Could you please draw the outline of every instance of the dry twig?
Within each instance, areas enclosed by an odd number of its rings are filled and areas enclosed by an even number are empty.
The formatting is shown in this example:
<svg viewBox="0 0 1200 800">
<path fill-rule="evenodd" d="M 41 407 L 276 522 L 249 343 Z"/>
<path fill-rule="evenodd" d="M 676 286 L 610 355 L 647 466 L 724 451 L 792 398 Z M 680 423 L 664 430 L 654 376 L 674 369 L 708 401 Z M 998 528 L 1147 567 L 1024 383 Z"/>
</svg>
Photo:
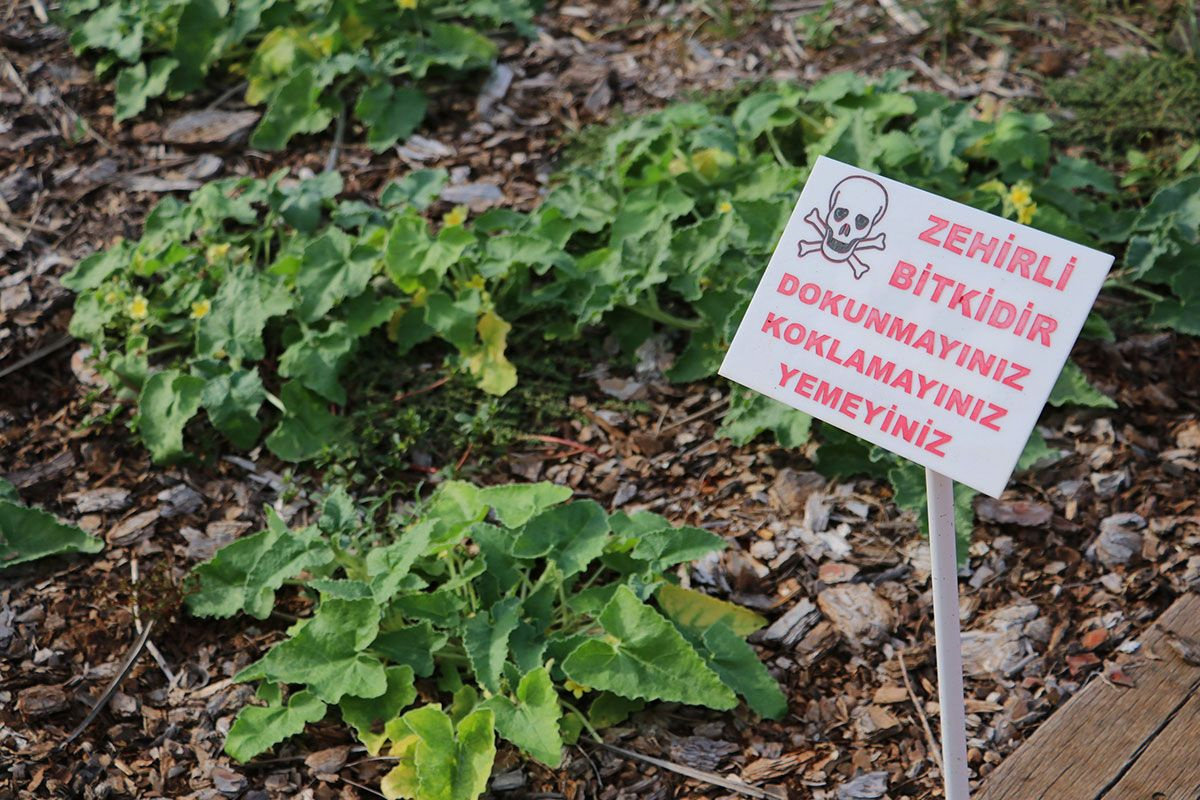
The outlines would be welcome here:
<svg viewBox="0 0 1200 800">
<path fill-rule="evenodd" d="M 140 634 L 144 628 L 140 616 L 140 607 L 137 595 L 137 587 L 139 579 L 139 560 L 135 557 L 130 560 L 131 582 L 133 589 L 133 596 L 132 615 L 135 628 Z M 146 646 L 166 678 L 170 687 L 174 687 L 178 678 L 169 667 L 161 653 L 151 640 L 147 639 Z"/>
<path fill-rule="evenodd" d="M 447 375 L 426 386 L 396 394 L 393 398 L 393 401 L 398 403 L 406 399 L 435 390 L 448 382 L 452 376 Z"/>
<path fill-rule="evenodd" d="M 932 759 L 939 769 L 943 770 L 940 745 L 933 733 L 926 714 L 913 689 L 908 673 L 908 669 L 904 661 L 902 653 L 897 651 L 896 656 L 901 668 L 901 675 L 911 702 L 916 710 L 926 737 L 929 750 Z"/>
<path fill-rule="evenodd" d="M 141 634 L 128 651 L 117 673 L 106 688 L 83 721 L 57 746 L 58 750 L 64 748 L 79 736 L 96 717 L 107 704 L 119 686 L 128 675 L 142 650 L 146 647 L 155 620 L 150 620 L 142 629 Z"/>
<path fill-rule="evenodd" d="M 943 91 L 954 98 L 961 99 L 977 96 L 981 92 L 981 88 L 977 83 L 969 86 L 961 86 L 957 83 L 945 72 L 930 65 L 915 54 L 910 54 L 908 60 L 923 74 Z"/>
<path fill-rule="evenodd" d="M 12 365 L 0 370 L 0 379 L 5 377 L 61 349 L 75 340 L 69 335 L 64 335 L 50 344 L 35 351 Z"/>
<path fill-rule="evenodd" d="M 712 403 L 700 410 L 678 421 L 672 423 L 662 428 L 661 433 L 665 433 L 676 428 L 689 423 L 706 415 L 712 411 L 717 409 L 729 403 L 729 396 L 727 395 Z"/>
<path fill-rule="evenodd" d="M 373 796 L 387 799 L 385 795 L 369 787 L 339 775 L 338 779 L 342 782 L 359 790 L 360 791 L 365 792 Z"/>
<path fill-rule="evenodd" d="M 759 800 L 779 800 L 777 795 L 747 784 L 729 779 L 717 774 L 696 769 L 639 753 L 595 740 L 595 744 L 618 755 L 642 761 L 677 774 Z"/>
<path fill-rule="evenodd" d="M 204 108 L 209 111 L 216 109 L 239 92 L 244 90 L 248 85 L 248 81 L 243 81 L 229 88 L 224 91 Z"/>
<path fill-rule="evenodd" d="M 529 441 L 537 441 L 549 444 L 556 444 L 571 448 L 572 451 L 563 455 L 573 455 L 576 453 L 587 453 L 599 458 L 599 453 L 593 448 L 583 443 L 562 437 L 543 434 L 521 434 L 518 438 Z"/>
</svg>

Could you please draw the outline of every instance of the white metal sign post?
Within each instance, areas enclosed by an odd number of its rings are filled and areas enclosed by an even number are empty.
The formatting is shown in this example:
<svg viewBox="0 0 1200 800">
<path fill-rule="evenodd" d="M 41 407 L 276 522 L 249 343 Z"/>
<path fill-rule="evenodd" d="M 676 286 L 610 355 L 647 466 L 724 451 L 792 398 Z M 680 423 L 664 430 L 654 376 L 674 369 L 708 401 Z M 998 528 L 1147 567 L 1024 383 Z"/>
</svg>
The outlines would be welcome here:
<svg viewBox="0 0 1200 800">
<path fill-rule="evenodd" d="M 719 371 L 726 377 L 926 467 L 944 769 L 947 800 L 967 800 L 968 790 L 952 481 L 956 480 L 995 498 L 1003 491 L 1113 260 L 1109 255 L 824 157 L 817 161 Z"/>
<path fill-rule="evenodd" d="M 967 800 L 969 796 L 964 694 L 954 512 L 953 483 L 950 478 L 927 468 L 926 473 L 930 536 L 931 569 L 941 732 L 943 775 L 946 800 Z"/>
</svg>

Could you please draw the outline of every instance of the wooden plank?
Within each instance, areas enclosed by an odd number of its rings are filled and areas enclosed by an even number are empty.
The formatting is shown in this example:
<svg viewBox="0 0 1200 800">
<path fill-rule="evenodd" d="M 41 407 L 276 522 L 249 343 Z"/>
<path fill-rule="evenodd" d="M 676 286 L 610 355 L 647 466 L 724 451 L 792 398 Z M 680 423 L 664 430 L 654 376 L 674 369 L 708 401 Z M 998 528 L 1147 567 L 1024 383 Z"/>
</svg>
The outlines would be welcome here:
<svg viewBox="0 0 1200 800">
<path fill-rule="evenodd" d="M 1095 679 L 1048 719 L 1017 751 L 1008 757 L 986 780 L 974 800 L 1196 800 L 1200 779 L 1200 761 L 1195 744 L 1200 733 L 1200 666 L 1188 663 L 1166 644 L 1167 630 L 1200 640 L 1200 595 L 1188 594 L 1178 599 L 1142 638 L 1142 653 L 1159 655 L 1161 660 L 1146 660 L 1129 672 L 1138 685 L 1134 688 L 1119 688 Z"/>
<path fill-rule="evenodd" d="M 1196 800 L 1200 795 L 1200 755 L 1197 751 L 1197 744 L 1200 740 L 1200 692 L 1197 692 L 1146 749 L 1127 772 L 1103 797 L 1107 800 L 1120 800 L 1124 798 L 1147 798 L 1151 800 Z"/>
</svg>

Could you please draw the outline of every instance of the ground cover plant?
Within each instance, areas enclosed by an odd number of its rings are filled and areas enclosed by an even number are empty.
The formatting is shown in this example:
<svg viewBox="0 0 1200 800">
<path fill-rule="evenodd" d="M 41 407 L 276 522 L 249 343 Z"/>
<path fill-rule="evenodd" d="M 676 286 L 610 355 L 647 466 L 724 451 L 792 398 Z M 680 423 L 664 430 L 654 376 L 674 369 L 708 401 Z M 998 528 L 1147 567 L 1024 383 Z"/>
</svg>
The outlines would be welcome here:
<svg viewBox="0 0 1200 800">
<path fill-rule="evenodd" d="M 758 614 L 680 585 L 676 568 L 727 546 L 722 537 L 698 528 L 678 528 L 650 512 L 608 514 L 592 500 L 568 501 L 571 489 L 547 483 L 487 487 L 453 481 L 442 484 L 427 501 L 403 513 L 392 513 L 385 497 L 363 513 L 342 489 L 328 494 L 315 525 L 290 530 L 269 508 L 267 529 L 232 543 L 195 569 L 187 606 L 196 615 L 226 618 L 239 613 L 266 619 L 285 583 L 316 600 L 315 611 L 292 626 L 287 637 L 234 677 L 240 681 L 258 681 L 261 704 L 244 707 L 228 733 L 226 751 L 241 762 L 263 752 L 336 709 L 372 755 L 383 753 L 399 761 L 380 786 L 388 798 L 476 798 L 486 789 L 498 736 L 551 768 L 580 733 L 618 723 L 649 700 L 665 700 L 728 710 L 743 699 L 755 713 L 775 719 L 786 713 L 786 698 L 744 637 L 766 623 Z M 444 708 L 435 698 L 453 697 Z"/>
<path fill-rule="evenodd" d="M 115 79 L 117 122 L 141 114 L 150 100 L 164 95 L 172 100 L 210 86 L 214 77 L 245 84 L 245 102 L 265 109 L 251 140 L 253 147 L 281 149 L 293 136 L 320 132 L 349 111 L 366 128 L 366 142 L 378 151 L 410 135 L 426 114 L 427 99 L 423 88 L 443 77 L 489 67 L 498 50 L 485 34 L 508 25 L 524 35 L 532 34 L 532 15 L 540 3 L 535 0 L 378 0 L 298 2 L 294 0 L 116 0 L 66 0 L 61 12 L 75 52 L 97 55 L 97 74 Z"/>
<path fill-rule="evenodd" d="M 1168 185 L 1143 211 L 1125 205 L 1111 175 L 1090 161 L 1052 157 L 1045 116 L 1010 112 L 993 121 L 977 120 L 966 105 L 936 95 L 896 91 L 905 76 L 896 74 L 877 86 L 844 74 L 806 90 L 790 87 L 752 94 L 728 111 L 691 103 L 632 121 L 583 154 L 542 206 L 530 214 L 492 211 L 468 225 L 461 209 L 450 212 L 435 235 L 417 212 L 435 198 L 445 175 L 421 171 L 384 191 L 383 209 L 336 199 L 341 184 L 334 174 L 287 187 L 279 175 L 267 182 L 216 183 L 198 191 L 187 208 L 168 202 L 154 211 L 141 243 L 120 245 L 81 264 L 65 283 L 83 292 L 71 330 L 91 341 L 111 374 L 138 395 L 138 428 L 157 459 L 182 455 L 184 425 L 203 407 L 213 425 L 239 447 L 252 447 L 260 433 L 259 410 L 268 399 L 282 414 L 265 442 L 282 459 L 309 460 L 346 431 L 344 422 L 321 404 L 347 401 L 338 375 L 362 338 L 385 322 L 401 353 L 434 334 L 458 348 L 457 363 L 495 395 L 509 391 L 518 378 L 505 352 L 511 319 L 540 317 L 548 337 L 571 340 L 601 322 L 631 352 L 662 326 L 683 331 L 688 340 L 670 375 L 691 381 L 712 375 L 755 283 L 756 269 L 772 250 L 810 162 L 825 153 L 1099 248 L 1132 242 L 1126 267 L 1112 283 L 1149 282 L 1167 292 L 1138 291 L 1152 299 L 1151 322 L 1187 331 L 1195 325 L 1188 265 L 1196 258 L 1195 180 Z M 785 446 L 799 446 L 809 435 L 810 419 L 747 392 L 736 391 L 726 432 L 740 442 L 771 429 Z M 883 474 L 898 488 L 902 505 L 920 509 L 919 474 L 896 457 L 840 440 L 817 457 L 827 471 Z M 1105 404 L 1075 368 L 1067 369 L 1051 403 Z M 194 348 L 189 368 L 150 372 L 148 354 L 175 347 Z M 269 384 L 286 379 L 276 396 L 266 389 L 254 362 L 268 362 L 268 350 L 282 353 Z M 968 533 L 973 492 L 959 488 L 960 529 Z M 250 231 L 256 204 L 270 207 L 268 225 Z M 1025 462 L 1048 455 L 1035 436 Z M 1103 319 L 1093 319 L 1092 331 L 1111 337 Z M 172 280 L 153 280 L 164 265 L 172 265 Z M 179 291 L 177 281 L 208 290 Z"/>
<path fill-rule="evenodd" d="M 211 425 L 237 448 L 253 448 L 264 430 L 259 411 L 268 402 L 281 413 L 269 423 L 266 445 L 285 461 L 309 461 L 345 435 L 345 422 L 327 407 L 348 401 L 339 376 L 365 336 L 385 324 L 399 354 L 436 335 L 460 350 L 459 364 L 484 391 L 502 395 L 515 383 L 515 370 L 504 354 L 508 323 L 496 315 L 489 285 L 507 276 L 502 262 L 485 277 L 460 258 L 478 236 L 462 228 L 463 209 L 452 210 L 435 235 L 416 210 L 429 202 L 443 176 L 423 173 L 384 193 L 384 208 L 335 199 L 343 184 L 336 172 L 299 182 L 285 182 L 279 173 L 266 180 L 234 179 L 213 182 L 196 191 L 187 205 L 167 199 L 152 211 L 140 242 L 123 242 L 85 260 L 62 281 L 80 294 L 70 330 L 93 346 L 102 375 L 121 394 L 136 399 L 138 432 L 156 460 L 171 460 L 184 455 L 183 427 L 203 409 Z"/>
<path fill-rule="evenodd" d="M 519 379 L 508 353 L 513 325 L 519 340 L 577 341 L 589 329 L 608 331 L 628 355 L 658 331 L 676 331 L 684 344 L 668 376 L 683 381 L 712 377 L 812 162 L 827 155 L 1101 249 L 1127 249 L 1109 284 L 1130 310 L 1156 325 L 1194 332 L 1198 323 L 1191 269 L 1198 252 L 1196 178 L 1182 178 L 1162 188 L 1144 208 L 1095 162 L 1054 153 L 1045 114 L 1010 111 L 984 120 L 967 104 L 901 88 L 907 75 L 895 72 L 875 84 L 851 74 L 835 75 L 810 88 L 779 85 L 730 102 L 685 103 L 597 132 L 569 159 L 557 185 L 532 213 L 495 209 L 472 219 L 459 207 L 432 224 L 423 215 L 447 179 L 441 170 L 418 170 L 385 189 L 377 205 L 338 197 L 342 184 L 335 173 L 293 183 L 284 178 L 220 180 L 195 192 L 187 205 L 167 199 L 150 215 L 140 242 L 123 242 L 82 262 L 63 282 L 80 293 L 70 330 L 90 343 L 109 382 L 138 406 L 134 424 L 157 460 L 172 460 L 185 454 L 184 428 L 200 414 L 235 447 L 252 448 L 267 429 L 266 446 L 285 461 L 307 461 L 348 435 L 346 420 L 329 409 L 349 400 L 341 375 L 361 346 L 389 361 L 434 338 L 450 346 L 450 364 L 492 395 L 506 394 Z M 811 420 L 761 397 L 735 390 L 725 432 L 741 443 L 768 429 L 790 448 L 808 440 Z M 911 467 L 883 453 L 833 441 L 819 460 L 828 471 L 884 473 L 898 486 L 911 484 Z M 1054 404 L 1106 404 L 1076 368 L 1069 366 L 1050 401 Z M 1094 314 L 1086 332 L 1111 339 L 1109 323 Z M 970 493 L 963 488 L 960 511 L 970 514 Z M 1028 458 L 1047 454 L 1035 437 Z M 380 347 L 378 329 L 395 344 Z"/>
<path fill-rule="evenodd" d="M 1168 52 L 1155 55 L 1133 56 L 1117 59 L 1098 55 L 1080 74 L 1046 82 L 1047 109 L 1060 118 L 1052 132 L 1056 142 L 1066 146 L 1082 146 L 1104 163 L 1115 164 L 1125 159 L 1130 149 L 1150 155 L 1163 151 L 1173 151 L 1175 155 L 1186 153 L 1195 142 L 1197 131 L 1195 120 L 1200 113 L 1200 63 L 1193 57 Z"/>
<path fill-rule="evenodd" d="M 1056 146 L 1082 152 L 1111 168 L 1121 167 L 1120 187 L 1148 197 L 1164 184 L 1196 172 L 1200 151 L 1200 135 L 1195 122 L 1200 110 L 1200 60 L 1188 55 L 1169 51 L 1154 55 L 1128 56 L 1118 59 L 1097 55 L 1080 74 L 1046 82 L 1045 100 L 1027 100 L 1024 105 L 1044 108 L 1057 120 L 1050 133 Z"/>
</svg>

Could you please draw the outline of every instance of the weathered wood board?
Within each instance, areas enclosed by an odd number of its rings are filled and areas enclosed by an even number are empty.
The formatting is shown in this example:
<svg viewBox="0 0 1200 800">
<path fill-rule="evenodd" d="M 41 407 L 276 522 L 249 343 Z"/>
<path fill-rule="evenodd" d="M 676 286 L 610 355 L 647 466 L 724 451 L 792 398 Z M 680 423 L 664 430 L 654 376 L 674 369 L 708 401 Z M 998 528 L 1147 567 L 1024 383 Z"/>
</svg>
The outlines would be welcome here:
<svg viewBox="0 0 1200 800">
<path fill-rule="evenodd" d="M 1190 593 L 1177 600 L 1141 638 L 1143 653 L 1153 653 L 1161 660 L 1147 660 L 1129 673 L 1137 683 L 1136 688 L 1119 688 L 1095 679 L 1062 707 L 988 777 L 974 800 L 1197 800 L 1200 796 L 1200 666 L 1186 661 L 1167 643 L 1167 631 L 1200 640 L 1200 595 Z"/>
</svg>

